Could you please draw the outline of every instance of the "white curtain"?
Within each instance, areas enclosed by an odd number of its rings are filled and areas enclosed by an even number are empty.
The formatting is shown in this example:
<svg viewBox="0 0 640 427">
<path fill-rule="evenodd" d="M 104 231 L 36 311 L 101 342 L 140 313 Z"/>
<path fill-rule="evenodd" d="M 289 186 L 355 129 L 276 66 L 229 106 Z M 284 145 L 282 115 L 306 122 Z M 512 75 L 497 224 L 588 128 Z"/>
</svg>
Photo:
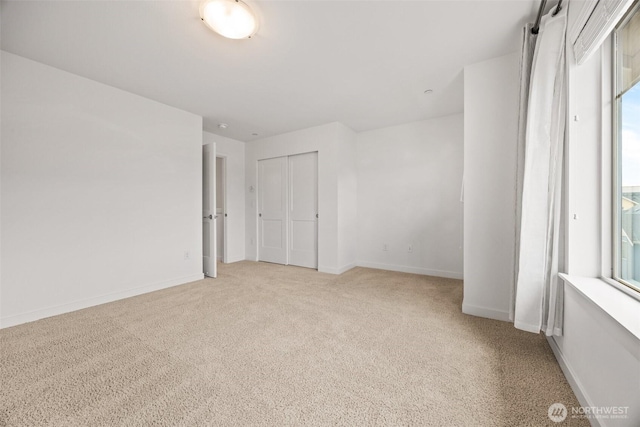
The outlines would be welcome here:
<svg viewBox="0 0 640 427">
<path fill-rule="evenodd" d="M 520 112 L 526 116 L 526 128 L 522 129 L 524 136 L 524 170 L 522 182 L 520 229 L 516 285 L 514 292 L 514 309 L 513 318 L 515 327 L 532 332 L 544 331 L 548 335 L 562 335 L 562 321 L 563 289 L 558 277 L 559 246 L 564 135 L 566 103 L 565 64 L 566 7 L 555 16 L 550 13 L 543 17 L 535 44 L 529 84 L 527 108 Z M 529 43 L 525 40 L 525 49 Z"/>
<path fill-rule="evenodd" d="M 527 24 L 523 29 L 521 52 L 520 71 L 519 114 L 517 147 L 516 184 L 516 209 L 515 216 L 516 220 L 515 241 L 515 268 L 514 285 L 512 288 L 510 310 L 509 317 L 511 321 L 515 321 L 515 302 L 516 294 L 515 283 L 517 283 L 519 259 L 520 229 L 522 212 L 522 196 L 524 169 L 525 148 L 527 116 L 531 75 L 532 66 L 537 35 L 532 33 L 533 24 Z"/>
</svg>

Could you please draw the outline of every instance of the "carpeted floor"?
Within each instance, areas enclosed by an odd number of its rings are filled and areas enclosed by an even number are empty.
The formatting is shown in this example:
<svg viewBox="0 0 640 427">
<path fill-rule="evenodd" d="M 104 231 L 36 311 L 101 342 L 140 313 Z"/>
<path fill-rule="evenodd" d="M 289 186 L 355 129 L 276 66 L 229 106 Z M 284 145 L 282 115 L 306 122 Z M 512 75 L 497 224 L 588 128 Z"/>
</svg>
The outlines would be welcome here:
<svg viewBox="0 0 640 427">
<path fill-rule="evenodd" d="M 589 425 L 587 421 L 567 419 L 562 425 L 551 422 L 547 415 L 548 406 L 559 401 L 568 407 L 579 406 L 544 337 L 515 330 L 511 324 L 461 314 L 462 283 L 454 280 L 358 268 L 337 277 L 302 268 L 247 262 L 219 266 L 219 278 L 204 280 L 15 327 L 0 330 L 0 425 L 23 426 L 179 425 L 270 426 L 328 425 L 494 426 Z"/>
</svg>

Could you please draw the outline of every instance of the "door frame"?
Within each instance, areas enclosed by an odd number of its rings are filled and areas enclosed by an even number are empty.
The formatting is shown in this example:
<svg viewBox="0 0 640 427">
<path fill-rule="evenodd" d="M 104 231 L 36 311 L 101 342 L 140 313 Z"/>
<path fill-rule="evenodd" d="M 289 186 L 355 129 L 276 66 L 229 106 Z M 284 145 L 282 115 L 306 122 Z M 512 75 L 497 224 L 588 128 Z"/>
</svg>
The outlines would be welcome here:
<svg viewBox="0 0 640 427">
<path fill-rule="evenodd" d="M 317 153 L 316 164 L 317 172 L 316 183 L 317 188 L 316 190 L 317 206 L 318 214 L 320 210 L 320 150 L 314 150 L 262 157 L 257 158 L 254 164 L 256 181 L 255 189 L 253 189 L 255 196 L 254 216 L 255 220 L 254 224 L 255 230 L 255 261 L 260 263 L 260 246 L 259 242 L 260 236 L 259 199 L 260 176 L 259 171 L 259 161 L 283 157 L 287 157 L 287 180 L 289 175 L 288 166 L 288 158 L 292 156 L 314 153 Z M 320 267 L 320 219 L 318 216 L 317 227 L 316 252 L 317 262 L 317 266 L 316 270 L 319 271 Z M 289 228 L 288 223 L 289 219 L 288 198 L 288 192 L 287 190 L 286 230 L 287 248 L 289 244 Z M 289 265 L 289 250 L 286 251 L 286 265 Z"/>
<path fill-rule="evenodd" d="M 206 277 L 217 278 L 217 227 L 216 198 L 216 160 L 217 156 L 215 143 L 202 144 L 202 151 L 201 164 L 203 188 L 201 203 L 201 208 L 202 215 L 206 215 L 204 207 L 204 196 L 205 192 L 204 184 L 205 180 L 204 173 L 204 164 L 207 148 L 209 149 L 212 160 L 209 170 L 210 175 L 208 183 L 210 190 L 209 199 L 210 197 L 210 215 L 212 215 L 210 229 L 212 229 L 213 238 L 209 238 L 209 257 L 214 259 L 212 271 L 207 274 L 204 259 L 204 245 L 205 241 L 204 236 L 204 225 L 201 230 L 203 250 L 202 259 L 202 271 Z"/>
</svg>

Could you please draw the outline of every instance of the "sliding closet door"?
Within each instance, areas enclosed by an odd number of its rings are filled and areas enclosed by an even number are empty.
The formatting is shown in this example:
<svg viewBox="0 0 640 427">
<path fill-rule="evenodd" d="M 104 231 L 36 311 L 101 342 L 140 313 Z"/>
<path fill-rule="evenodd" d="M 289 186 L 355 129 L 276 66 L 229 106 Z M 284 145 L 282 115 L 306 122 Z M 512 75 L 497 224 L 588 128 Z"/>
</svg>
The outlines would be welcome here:
<svg viewBox="0 0 640 427">
<path fill-rule="evenodd" d="M 287 265 L 287 164 L 287 157 L 282 157 L 258 161 L 258 210 L 259 214 L 258 223 L 259 260 Z"/>
<path fill-rule="evenodd" d="M 289 264 L 316 269 L 318 264 L 317 244 L 318 240 L 318 206 L 317 201 L 318 197 L 317 160 L 317 153 L 313 152 L 289 157 L 289 247 Z"/>
</svg>

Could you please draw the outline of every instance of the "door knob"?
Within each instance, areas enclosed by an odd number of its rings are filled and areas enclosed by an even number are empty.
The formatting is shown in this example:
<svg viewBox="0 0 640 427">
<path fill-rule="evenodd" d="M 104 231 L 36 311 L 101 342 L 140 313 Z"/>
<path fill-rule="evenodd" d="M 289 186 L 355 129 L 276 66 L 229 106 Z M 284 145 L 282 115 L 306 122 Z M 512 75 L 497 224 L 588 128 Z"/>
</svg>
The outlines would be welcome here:
<svg viewBox="0 0 640 427">
<path fill-rule="evenodd" d="M 259 217 L 262 217 L 262 215 L 263 214 L 259 213 Z"/>
<path fill-rule="evenodd" d="M 211 215 L 203 217 L 203 219 L 213 219 L 213 217 L 214 216 Z"/>
</svg>

